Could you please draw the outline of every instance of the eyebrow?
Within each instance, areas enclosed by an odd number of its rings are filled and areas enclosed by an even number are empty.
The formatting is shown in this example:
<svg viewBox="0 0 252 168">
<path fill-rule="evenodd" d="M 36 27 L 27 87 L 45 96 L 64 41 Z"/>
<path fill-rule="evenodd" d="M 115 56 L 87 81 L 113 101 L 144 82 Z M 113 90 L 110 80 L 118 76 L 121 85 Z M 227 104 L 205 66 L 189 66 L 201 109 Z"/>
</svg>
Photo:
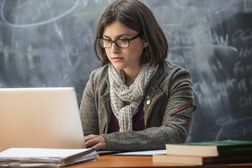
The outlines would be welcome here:
<svg viewBox="0 0 252 168">
<path fill-rule="evenodd" d="M 123 36 L 132 36 L 129 34 L 122 34 L 115 37 L 115 39 L 117 39 Z M 111 38 L 111 37 L 106 35 L 103 35 L 103 37 L 108 38 L 112 39 Z"/>
</svg>

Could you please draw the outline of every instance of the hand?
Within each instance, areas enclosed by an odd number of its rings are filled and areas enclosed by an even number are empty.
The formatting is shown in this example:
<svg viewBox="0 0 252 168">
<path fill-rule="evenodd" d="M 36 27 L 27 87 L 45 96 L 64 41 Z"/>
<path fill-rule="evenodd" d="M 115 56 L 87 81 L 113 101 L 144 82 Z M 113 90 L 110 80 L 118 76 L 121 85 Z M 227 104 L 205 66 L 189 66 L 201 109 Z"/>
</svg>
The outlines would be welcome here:
<svg viewBox="0 0 252 168">
<path fill-rule="evenodd" d="M 85 146 L 88 148 L 92 147 L 96 149 L 97 150 L 105 150 L 107 147 L 107 145 L 104 137 L 100 135 L 97 135 L 91 134 L 89 135 L 84 137 L 85 142 Z"/>
</svg>

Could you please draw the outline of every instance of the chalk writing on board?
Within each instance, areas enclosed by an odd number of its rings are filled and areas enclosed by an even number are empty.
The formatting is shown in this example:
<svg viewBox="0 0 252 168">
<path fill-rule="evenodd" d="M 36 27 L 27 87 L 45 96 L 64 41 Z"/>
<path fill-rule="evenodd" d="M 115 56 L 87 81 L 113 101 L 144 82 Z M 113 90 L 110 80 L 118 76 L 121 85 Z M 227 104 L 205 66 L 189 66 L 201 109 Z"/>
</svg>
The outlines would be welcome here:
<svg viewBox="0 0 252 168">
<path fill-rule="evenodd" d="M 236 31 L 232 36 L 232 41 L 234 42 L 238 41 L 242 41 L 251 40 L 252 36 L 252 30 L 250 29 L 248 29 L 244 30 L 240 29 Z"/>
<path fill-rule="evenodd" d="M 52 8 L 53 4 L 56 1 L 48 1 L 48 0 L 44 2 L 45 1 L 26 1 L 28 2 L 21 5 L 23 6 L 18 6 L 19 9 L 17 10 L 27 10 L 32 9 L 35 5 L 32 3 L 38 3 L 38 9 L 36 9 L 36 14 L 32 17 L 32 21 L 33 19 L 35 23 L 18 24 L 16 23 L 11 23 L 11 21 L 8 21 L 4 12 L 5 5 L 7 2 L 7 0 L 4 0 L 2 3 L 0 10 L 0 16 L 4 23 L 12 27 L 16 27 L 21 28 L 29 27 L 38 26 L 50 23 L 55 21 L 69 14 L 78 6 L 79 2 L 79 0 L 75 0 L 75 1 L 72 7 L 66 11 L 56 16 L 54 16 L 43 21 L 36 22 L 36 17 L 40 17 L 44 14 L 42 12 L 46 13 L 52 9 L 49 8 Z M 71 1 L 70 1 L 68 2 L 73 2 Z"/>
<path fill-rule="evenodd" d="M 252 116 L 238 119 L 235 119 L 230 116 L 226 116 L 225 118 L 221 118 L 216 121 L 217 125 L 221 126 L 217 133 L 216 138 L 216 139 L 220 139 L 223 135 L 224 138 L 229 138 L 224 136 L 227 136 L 227 133 L 225 132 L 230 132 L 230 128 L 233 129 L 234 135 L 237 137 L 241 137 L 245 134 L 251 134 L 252 132 L 252 128 L 251 126 L 247 127 L 242 127 L 242 123 L 246 123 L 251 121 L 252 120 Z M 238 125 L 240 125 L 240 127 L 234 127 Z"/>
</svg>

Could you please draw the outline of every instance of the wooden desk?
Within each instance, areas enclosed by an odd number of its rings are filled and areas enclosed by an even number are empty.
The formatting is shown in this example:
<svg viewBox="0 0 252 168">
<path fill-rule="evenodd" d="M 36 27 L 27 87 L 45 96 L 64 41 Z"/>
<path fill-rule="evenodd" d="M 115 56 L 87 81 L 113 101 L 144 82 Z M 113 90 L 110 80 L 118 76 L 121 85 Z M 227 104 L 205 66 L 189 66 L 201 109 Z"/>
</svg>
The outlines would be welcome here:
<svg viewBox="0 0 252 168">
<path fill-rule="evenodd" d="M 69 168 L 110 168 L 108 167 L 116 168 L 114 167 L 121 168 L 127 168 L 140 167 L 144 168 L 151 167 L 165 167 L 172 168 L 170 167 L 181 168 L 208 168 L 235 168 L 252 167 L 252 163 L 240 164 L 228 164 L 216 165 L 196 166 L 189 166 L 173 164 L 169 165 L 165 165 L 157 164 L 152 162 L 152 156 L 118 156 L 106 155 L 102 155 L 104 156 L 99 156 L 99 158 L 95 161 L 89 161 L 84 163 L 76 164 L 72 166 L 66 167 Z"/>
</svg>

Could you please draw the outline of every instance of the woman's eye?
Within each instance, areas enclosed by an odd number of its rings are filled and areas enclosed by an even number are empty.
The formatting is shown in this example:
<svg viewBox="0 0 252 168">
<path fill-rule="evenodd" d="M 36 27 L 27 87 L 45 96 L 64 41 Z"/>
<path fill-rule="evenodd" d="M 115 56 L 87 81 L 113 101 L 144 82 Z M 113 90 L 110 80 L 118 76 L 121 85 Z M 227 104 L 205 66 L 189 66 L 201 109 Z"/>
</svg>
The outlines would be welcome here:
<svg viewBox="0 0 252 168">
<path fill-rule="evenodd" d="M 127 43 L 128 41 L 128 39 L 119 39 L 118 41 L 121 43 Z"/>
<path fill-rule="evenodd" d="M 104 42 L 111 42 L 111 40 L 109 39 L 103 39 Z"/>
</svg>

